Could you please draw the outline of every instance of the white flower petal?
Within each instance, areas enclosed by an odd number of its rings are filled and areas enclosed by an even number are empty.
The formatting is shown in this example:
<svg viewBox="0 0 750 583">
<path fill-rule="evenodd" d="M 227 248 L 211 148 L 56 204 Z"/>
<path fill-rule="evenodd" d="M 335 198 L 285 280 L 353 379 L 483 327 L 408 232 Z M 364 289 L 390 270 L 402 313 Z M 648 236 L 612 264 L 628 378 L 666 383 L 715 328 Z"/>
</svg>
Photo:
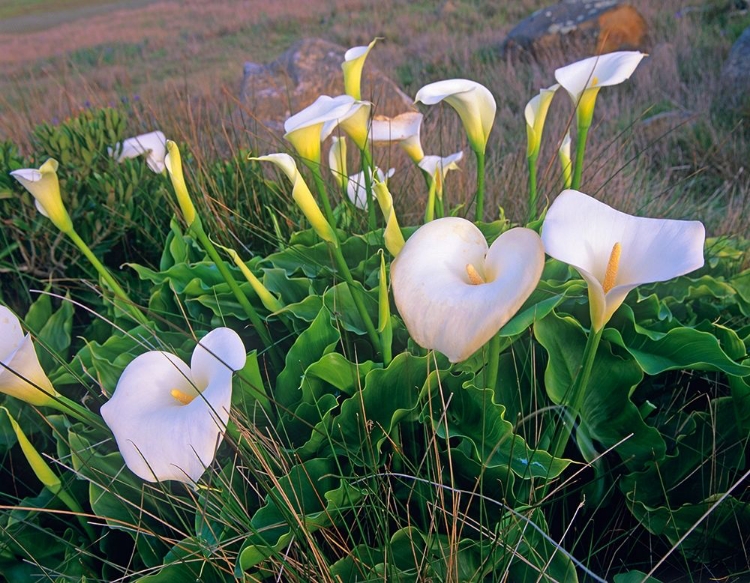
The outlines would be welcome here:
<svg viewBox="0 0 750 583">
<path fill-rule="evenodd" d="M 113 148 L 108 148 L 108 152 L 111 157 L 117 154 L 117 163 L 121 162 L 125 159 L 137 157 L 147 153 L 147 164 L 152 171 L 158 174 L 162 173 L 165 169 L 166 145 L 166 136 L 159 130 L 152 132 L 129 138 L 118 144 Z"/>
<path fill-rule="evenodd" d="M 212 461 L 217 447 L 222 441 L 231 402 L 231 371 L 244 365 L 245 351 L 240 339 L 233 331 L 220 328 L 208 334 L 195 349 L 192 369 L 174 355 L 164 352 L 154 351 L 143 354 L 130 363 L 121 376 L 113 396 L 101 409 L 102 417 L 112 430 L 127 466 L 137 475 L 147 481 L 177 480 L 188 483 L 197 481 Z M 194 398 L 186 405 L 172 395 L 173 389 Z"/>
<path fill-rule="evenodd" d="M 543 225 L 542 236 L 546 252 L 551 256 L 576 268 L 589 283 L 590 293 L 599 294 L 597 287 L 602 286 L 612 250 L 616 243 L 621 244 L 621 255 L 614 287 L 605 295 L 605 305 L 600 306 L 598 297 L 593 300 L 594 310 L 605 319 L 594 326 L 603 325 L 622 302 L 629 291 L 638 285 L 668 280 L 699 268 L 704 264 L 703 251 L 706 230 L 700 222 L 636 217 L 616 210 L 579 191 L 566 190 L 558 196 L 549 209 Z"/>
<path fill-rule="evenodd" d="M 329 96 L 323 95 L 317 98 L 315 102 L 289 118 L 285 121 L 284 126 L 285 131 L 289 133 L 309 126 L 341 119 L 348 114 L 352 106 L 357 101 L 349 95 L 341 95 L 333 98 Z"/>
<path fill-rule="evenodd" d="M 541 275 L 545 254 L 539 236 L 529 229 L 513 229 L 500 236 L 489 250 L 483 235 L 473 223 L 460 218 L 450 217 L 433 221 L 419 228 L 408 240 L 392 265 L 391 273 L 395 302 L 411 336 L 421 346 L 443 352 L 453 363 L 465 360 L 488 341 L 515 313 L 534 289 Z M 488 283 L 476 285 L 470 282 L 466 269 L 470 263 Z"/>
<path fill-rule="evenodd" d="M 430 105 L 436 104 L 445 99 L 457 112 L 461 118 L 468 137 L 473 149 L 484 152 L 494 120 L 496 111 L 496 102 L 490 91 L 479 83 L 465 79 L 451 79 L 428 84 L 419 90 L 415 98 L 415 102 L 421 102 Z"/>
<path fill-rule="evenodd" d="M 610 86 L 621 83 L 630 77 L 646 54 L 636 51 L 620 51 L 601 55 L 585 59 L 560 68 L 555 71 L 555 77 L 558 82 L 569 94 L 576 105 L 584 90 L 588 88 Z"/>
<path fill-rule="evenodd" d="M 357 174 L 349 176 L 347 187 L 347 195 L 351 202 L 359 209 L 367 209 L 366 184 L 364 170 Z M 389 169 L 386 175 L 380 169 L 375 167 L 375 175 L 378 182 L 383 182 L 394 174 L 395 170 L 394 168 Z"/>
<path fill-rule="evenodd" d="M 418 165 L 419 167 L 431 176 L 435 177 L 439 171 L 443 178 L 449 170 L 459 169 L 457 164 L 463 157 L 463 151 L 460 151 L 445 157 L 432 155 L 424 156 Z"/>
<path fill-rule="evenodd" d="M 19 319 L 6 307 L 0 305 L 0 362 L 5 366 L 0 366 L 0 392 L 10 395 L 33 405 L 47 405 L 56 392 L 42 368 L 37 356 L 32 340 L 29 334 L 24 335 Z"/>
<path fill-rule="evenodd" d="M 417 112 L 406 112 L 392 118 L 381 116 L 375 116 L 372 122 L 371 128 L 370 139 L 373 144 L 381 144 L 385 143 L 398 142 L 414 137 L 419 137 L 423 115 Z"/>
<path fill-rule="evenodd" d="M 213 330 L 201 339 L 192 356 L 191 364 L 192 378 L 199 386 L 206 385 L 215 377 L 223 378 L 225 376 L 231 377 L 232 372 L 240 370 L 244 367 L 246 360 L 246 353 L 244 345 L 238 334 L 233 330 L 224 327 Z"/>
</svg>

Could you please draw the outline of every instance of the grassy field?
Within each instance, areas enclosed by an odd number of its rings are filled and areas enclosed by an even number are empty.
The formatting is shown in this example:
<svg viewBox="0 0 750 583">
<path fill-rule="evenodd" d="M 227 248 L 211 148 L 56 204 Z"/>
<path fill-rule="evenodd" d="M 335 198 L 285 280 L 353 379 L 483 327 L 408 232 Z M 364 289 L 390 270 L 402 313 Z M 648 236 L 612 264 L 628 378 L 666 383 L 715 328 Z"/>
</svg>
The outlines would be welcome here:
<svg viewBox="0 0 750 583">
<path fill-rule="evenodd" d="M 384 39 L 367 61 L 388 73 L 412 96 L 424 83 L 447 77 L 470 77 L 490 87 L 498 101 L 498 117 L 490 143 L 489 192 L 493 205 L 502 204 L 511 218 L 522 218 L 525 180 L 523 106 L 539 87 L 552 85 L 554 68 L 584 55 L 560 54 L 543 63 L 510 62 L 498 57 L 494 49 L 511 27 L 546 2 L 535 0 L 500 4 L 463 0 L 442 2 L 390 0 L 375 4 L 361 0 L 322 0 L 302 3 L 291 0 L 201 3 L 196 1 L 87 3 L 81 0 L 58 3 L 40 1 L 33 3 L 7 2 L 0 25 L 19 18 L 39 21 L 26 32 L 0 34 L 4 50 L 0 56 L 0 138 L 9 139 L 28 152 L 32 127 L 41 122 L 64 119 L 85 107 L 140 102 L 139 115 L 132 117 L 133 132 L 149 131 L 158 125 L 171 136 L 199 141 L 220 151 L 242 147 L 274 152 L 279 146 L 278 136 L 232 126 L 244 61 L 269 62 L 302 36 L 318 36 L 346 46 L 365 44 L 378 35 Z M 648 20 L 650 56 L 629 84 L 615 91 L 601 93 L 591 145 L 591 166 L 583 185 L 626 210 L 681 216 L 702 215 L 713 233 L 748 232 L 746 117 L 723 106 L 719 76 L 732 42 L 749 22 L 745 14 L 733 9 L 734 3 L 713 1 L 698 9 L 681 0 L 654 3 L 642 0 L 633 2 Z M 548 121 L 549 149 L 541 158 L 542 196 L 554 196 L 557 176 L 554 148 L 568 125 L 572 108 L 562 95 L 555 98 L 557 113 Z M 462 139 L 460 127 L 451 116 L 432 113 L 426 121 L 428 148 Z M 471 167 L 448 183 L 449 195 L 460 202 L 471 189 Z M 399 200 L 411 200 L 408 188 L 415 176 L 397 177 L 393 184 L 402 185 Z M 56 16 L 55 27 L 43 19 L 53 5 Z M 96 5 L 98 13 L 80 17 L 80 11 Z M 235 143 L 221 143 L 231 134 Z"/>
</svg>

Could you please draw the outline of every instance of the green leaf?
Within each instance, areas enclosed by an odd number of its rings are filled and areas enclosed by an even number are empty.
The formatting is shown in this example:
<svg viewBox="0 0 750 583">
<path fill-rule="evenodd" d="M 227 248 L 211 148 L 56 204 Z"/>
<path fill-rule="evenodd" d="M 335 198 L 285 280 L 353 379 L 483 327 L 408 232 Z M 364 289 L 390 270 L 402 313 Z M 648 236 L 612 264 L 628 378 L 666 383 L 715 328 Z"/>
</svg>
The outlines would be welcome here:
<svg viewBox="0 0 750 583">
<path fill-rule="evenodd" d="M 444 439 L 465 438 L 470 444 L 474 458 L 484 466 L 495 468 L 510 468 L 515 475 L 523 479 L 534 477 L 555 478 L 570 464 L 568 460 L 554 459 L 548 452 L 529 448 L 524 439 L 514 433 L 512 424 L 505 419 L 505 407 L 494 400 L 494 391 L 490 389 L 480 389 L 472 385 L 472 375 L 439 375 L 433 372 L 427 382 L 430 400 L 421 414 L 426 418 L 431 419 L 437 435 Z"/>
<path fill-rule="evenodd" d="M 323 355 L 333 351 L 341 338 L 337 329 L 332 326 L 330 314 L 326 308 L 322 308 L 309 328 L 300 334 L 287 354 L 285 367 L 277 377 L 276 388 L 274 395 L 282 410 L 293 411 L 302 399 L 301 383 L 303 375 L 309 366 L 320 359 Z"/>
<path fill-rule="evenodd" d="M 669 370 L 685 369 L 719 371 L 738 376 L 750 375 L 750 367 L 737 364 L 723 351 L 716 337 L 712 334 L 692 328 L 682 327 L 672 328 L 660 339 L 653 339 L 644 334 L 639 334 L 631 320 L 622 319 L 620 329 L 605 328 L 603 338 L 627 350 L 636 360 L 645 373 L 653 375 Z"/>
<path fill-rule="evenodd" d="M 288 474 L 279 479 L 277 484 L 268 494 L 265 505 L 254 514 L 251 520 L 251 531 L 240 551 L 235 574 L 241 577 L 243 572 L 259 564 L 266 558 L 280 552 L 294 540 L 302 547 L 310 543 L 309 536 L 319 529 L 341 523 L 344 515 L 362 497 L 363 493 L 334 477 L 336 466 L 331 458 L 316 458 L 292 467 Z"/>
<path fill-rule="evenodd" d="M 430 357 L 416 357 L 406 353 L 398 354 L 386 369 L 373 369 L 366 375 L 363 389 L 342 402 L 340 415 L 332 422 L 331 435 L 336 451 L 348 456 L 351 463 L 368 467 L 379 463 L 381 447 L 401 420 L 413 417 L 419 402 L 419 395 L 430 370 L 431 362 Z"/>
<path fill-rule="evenodd" d="M 587 426 L 588 434 L 608 448 L 620 443 L 615 449 L 628 467 L 638 468 L 651 459 L 660 459 L 666 451 L 666 445 L 657 430 L 646 425 L 630 396 L 643 378 L 643 373 L 635 360 L 621 358 L 613 354 L 605 342 L 598 348 L 588 384 L 584 389 L 583 405 L 580 413 Z M 578 322 L 569 317 L 560 317 L 553 313 L 535 325 L 535 336 L 547 351 L 549 359 L 545 373 L 545 388 L 551 400 L 556 404 L 563 403 L 581 364 L 586 340 L 584 331 Z"/>
</svg>

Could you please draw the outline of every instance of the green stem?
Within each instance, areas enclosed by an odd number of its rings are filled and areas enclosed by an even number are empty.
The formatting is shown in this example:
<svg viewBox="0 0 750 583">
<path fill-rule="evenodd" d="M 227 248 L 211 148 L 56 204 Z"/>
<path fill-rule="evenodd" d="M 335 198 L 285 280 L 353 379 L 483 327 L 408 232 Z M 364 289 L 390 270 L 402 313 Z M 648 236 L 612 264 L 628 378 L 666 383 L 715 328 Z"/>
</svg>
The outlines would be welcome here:
<svg viewBox="0 0 750 583">
<path fill-rule="evenodd" d="M 333 253 L 339 273 L 342 275 L 349 288 L 351 294 L 356 307 L 364 323 L 369 338 L 378 353 L 383 353 L 379 335 L 367 311 L 359 289 L 355 286 L 353 278 L 342 253 L 341 249 L 338 245 L 330 244 L 329 246 Z"/>
<path fill-rule="evenodd" d="M 579 124 L 576 147 L 575 168 L 571 188 L 577 190 L 579 189 L 582 177 L 583 165 L 588 131 L 590 126 Z"/>
<path fill-rule="evenodd" d="M 435 212 L 436 218 L 444 218 L 445 214 L 444 204 L 442 194 L 436 197 Z"/>
<path fill-rule="evenodd" d="M 320 170 L 320 164 L 306 162 L 306 164 L 313 174 L 314 179 L 319 196 L 323 203 L 325 216 L 332 228 L 336 229 L 336 222 L 328 195 L 326 186 Z"/>
<path fill-rule="evenodd" d="M 436 185 L 437 181 L 433 179 L 430 184 L 428 195 L 428 199 L 425 210 L 424 223 L 426 224 L 434 219 L 435 210 L 436 190 Z"/>
<path fill-rule="evenodd" d="M 486 387 L 494 391 L 497 384 L 498 373 L 499 369 L 499 360 L 501 344 L 501 337 L 496 333 L 490 340 L 487 345 L 488 353 L 488 361 L 485 370 L 485 387 Z"/>
<path fill-rule="evenodd" d="M 189 227 L 196 235 L 201 245 L 214 263 L 231 290 L 237 300 L 250 320 L 268 351 L 271 359 L 275 367 L 280 370 L 284 363 L 277 352 L 278 347 L 273 342 L 263 321 L 240 288 L 239 285 L 224 262 L 220 257 L 216 249 L 205 232 L 199 220 L 197 218 Z"/>
<path fill-rule="evenodd" d="M 603 328 L 596 332 L 591 332 L 588 336 L 580 367 L 569 392 L 561 405 L 565 407 L 566 417 L 565 422 L 552 447 L 552 452 L 555 457 L 562 457 L 567 443 L 570 437 L 576 417 L 580 415 L 584 400 L 589 379 L 593 366 L 598 346 L 602 336 Z"/>
<path fill-rule="evenodd" d="M 108 269 L 103 265 L 73 228 L 70 231 L 66 232 L 68 236 L 95 268 L 101 277 L 106 283 L 114 294 L 118 298 L 127 306 L 129 311 L 137 322 L 150 328 L 152 324 L 130 299 L 127 294 L 121 287 L 110 273 Z"/>
<path fill-rule="evenodd" d="M 102 429 L 109 432 L 109 430 L 101 417 L 74 401 L 60 394 L 54 396 L 52 401 L 47 405 L 61 412 L 69 415 L 87 424 L 91 427 Z"/>
<path fill-rule="evenodd" d="M 485 152 L 475 151 L 477 163 L 477 181 L 476 204 L 476 211 L 475 220 L 482 221 L 484 216 L 484 201 L 485 179 Z"/>
<path fill-rule="evenodd" d="M 530 223 L 537 218 L 537 163 L 538 153 L 527 158 L 528 163 L 529 183 L 529 192 L 528 215 L 527 223 Z"/>
<path fill-rule="evenodd" d="M 373 164 L 370 152 L 367 148 L 361 150 L 362 167 L 364 175 L 367 204 L 368 218 L 368 231 L 374 231 L 377 227 L 377 220 L 375 208 L 375 202 L 372 195 L 372 190 Z"/>
</svg>

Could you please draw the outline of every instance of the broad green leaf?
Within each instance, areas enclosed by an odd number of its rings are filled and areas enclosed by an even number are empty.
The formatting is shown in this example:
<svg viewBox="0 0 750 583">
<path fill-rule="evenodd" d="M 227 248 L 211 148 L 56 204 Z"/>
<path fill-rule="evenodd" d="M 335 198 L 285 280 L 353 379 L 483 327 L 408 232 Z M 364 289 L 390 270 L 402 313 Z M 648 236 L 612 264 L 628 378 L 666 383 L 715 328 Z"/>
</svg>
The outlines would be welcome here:
<svg viewBox="0 0 750 583">
<path fill-rule="evenodd" d="M 548 452 L 529 448 L 524 439 L 514 433 L 512 424 L 505 419 L 505 407 L 494 402 L 494 392 L 490 389 L 480 389 L 472 385 L 470 375 L 453 376 L 432 374 L 428 380 L 430 401 L 421 414 L 431 420 L 437 434 L 443 439 L 464 438 L 470 442 L 474 458 L 483 465 L 489 467 L 510 468 L 519 478 L 528 479 L 532 477 L 555 478 L 568 466 L 569 460 L 554 459 Z"/>
<path fill-rule="evenodd" d="M 750 367 L 741 365 L 733 361 L 722 349 L 716 337 L 712 334 L 692 328 L 680 327 L 669 330 L 664 336 L 657 340 L 652 339 L 642 334 L 638 334 L 632 323 L 626 323 L 619 329 L 605 328 L 603 338 L 627 350 L 636 360 L 645 373 L 653 375 L 669 370 L 685 369 L 719 371 L 738 376 L 750 375 Z"/>
<path fill-rule="evenodd" d="M 300 334 L 286 356 L 286 365 L 277 378 L 274 398 L 283 411 L 290 412 L 294 411 L 297 405 L 302 399 L 302 393 L 301 386 L 303 374 L 311 364 L 318 361 L 322 356 L 334 350 L 341 338 L 337 329 L 332 326 L 330 314 L 326 308 L 322 308 L 309 328 Z"/>
<path fill-rule="evenodd" d="M 298 545 L 307 546 L 311 534 L 322 528 L 341 523 L 345 514 L 359 501 L 363 493 L 335 477 L 336 467 L 331 459 L 318 458 L 293 466 L 287 475 L 282 477 L 266 498 L 265 504 L 252 516 L 250 533 L 240 551 L 235 571 L 236 576 L 260 563 L 266 558 L 278 553 L 295 539 Z"/>
<path fill-rule="evenodd" d="M 340 414 L 334 419 L 330 430 L 335 449 L 349 458 L 351 463 L 370 467 L 379 463 L 381 448 L 400 421 L 412 417 L 418 405 L 420 392 L 429 372 L 430 364 L 430 357 L 416 357 L 406 353 L 401 353 L 395 357 L 386 369 L 372 369 L 365 378 L 364 387 L 342 402 Z"/>
<path fill-rule="evenodd" d="M 664 441 L 657 430 L 646 425 L 630 396 L 642 379 L 643 373 L 634 359 L 621 359 L 612 353 L 605 341 L 598 348 L 588 384 L 584 391 L 582 411 L 579 412 L 587 426 L 588 434 L 608 448 L 620 443 L 615 449 L 628 467 L 637 468 L 649 460 L 658 459 L 664 455 L 666 448 Z M 559 317 L 553 313 L 535 325 L 535 333 L 538 340 L 547 351 L 549 359 L 545 373 L 545 388 L 551 400 L 557 404 L 564 402 L 581 365 L 586 340 L 584 331 L 576 321 L 568 317 Z"/>
</svg>

